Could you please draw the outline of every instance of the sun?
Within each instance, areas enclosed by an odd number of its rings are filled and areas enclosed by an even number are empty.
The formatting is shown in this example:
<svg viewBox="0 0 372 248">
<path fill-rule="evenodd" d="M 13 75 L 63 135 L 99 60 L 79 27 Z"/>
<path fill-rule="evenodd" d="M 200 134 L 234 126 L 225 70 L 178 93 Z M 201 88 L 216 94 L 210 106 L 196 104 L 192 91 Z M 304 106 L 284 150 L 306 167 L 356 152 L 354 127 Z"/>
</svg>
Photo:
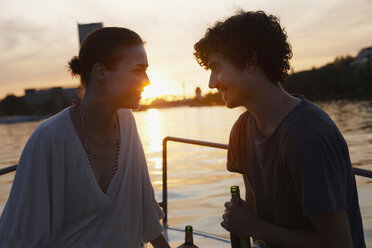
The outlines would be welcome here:
<svg viewBox="0 0 372 248">
<path fill-rule="evenodd" d="M 155 72 L 149 71 L 147 73 L 150 81 L 150 85 L 144 88 L 144 92 L 142 94 L 142 99 L 144 100 L 148 98 L 153 98 L 160 97 L 167 94 L 170 94 L 169 90 L 170 86 L 169 80 L 164 79 L 165 77 L 160 76 L 160 74 Z"/>
</svg>

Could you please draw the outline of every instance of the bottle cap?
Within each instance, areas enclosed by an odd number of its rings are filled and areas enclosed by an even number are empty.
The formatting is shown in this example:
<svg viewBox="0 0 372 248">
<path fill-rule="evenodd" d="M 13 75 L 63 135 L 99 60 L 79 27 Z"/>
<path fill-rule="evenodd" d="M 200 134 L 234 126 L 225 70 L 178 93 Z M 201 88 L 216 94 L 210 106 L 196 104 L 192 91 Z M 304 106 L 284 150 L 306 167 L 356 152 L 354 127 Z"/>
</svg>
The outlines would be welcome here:
<svg viewBox="0 0 372 248">
<path fill-rule="evenodd" d="M 186 225 L 185 227 L 185 231 L 191 231 L 192 233 L 193 229 L 191 225 Z"/>
<path fill-rule="evenodd" d="M 231 193 L 236 193 L 240 192 L 239 187 L 240 186 L 234 185 L 232 186 L 231 187 Z"/>
</svg>

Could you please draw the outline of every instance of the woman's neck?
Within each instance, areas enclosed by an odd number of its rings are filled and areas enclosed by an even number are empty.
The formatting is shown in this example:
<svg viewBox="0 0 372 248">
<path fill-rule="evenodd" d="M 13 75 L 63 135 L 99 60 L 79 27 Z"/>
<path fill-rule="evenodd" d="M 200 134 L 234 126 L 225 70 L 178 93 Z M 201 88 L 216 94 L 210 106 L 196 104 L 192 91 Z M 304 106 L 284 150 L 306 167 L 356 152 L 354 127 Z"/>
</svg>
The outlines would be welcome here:
<svg viewBox="0 0 372 248">
<path fill-rule="evenodd" d="M 108 131 L 112 130 L 114 124 L 115 118 L 115 114 L 117 110 L 114 105 L 109 99 L 104 97 L 94 96 L 86 92 L 87 93 L 81 101 L 80 109 L 84 124 L 91 132 L 98 133 L 104 133 Z"/>
</svg>

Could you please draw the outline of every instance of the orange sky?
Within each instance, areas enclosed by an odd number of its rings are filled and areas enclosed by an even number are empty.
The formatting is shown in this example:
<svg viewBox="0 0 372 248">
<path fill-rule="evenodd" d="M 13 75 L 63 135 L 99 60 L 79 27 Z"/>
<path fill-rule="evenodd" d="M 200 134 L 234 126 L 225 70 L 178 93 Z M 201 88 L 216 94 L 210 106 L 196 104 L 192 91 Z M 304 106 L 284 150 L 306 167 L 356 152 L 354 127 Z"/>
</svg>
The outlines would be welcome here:
<svg viewBox="0 0 372 248">
<path fill-rule="evenodd" d="M 210 90 L 207 88 L 209 73 L 200 68 L 193 56 L 193 44 L 202 37 L 206 29 L 216 21 L 229 17 L 239 6 L 245 10 L 263 10 L 279 17 L 286 28 L 294 54 L 291 64 L 296 71 L 317 67 L 332 61 L 337 56 L 350 54 L 355 56 L 361 48 L 372 46 L 372 0 L 347 1 L 343 0 L 321 0 L 309 1 L 283 0 L 279 1 L 247 0 L 208 0 L 200 1 L 148 0 L 126 1 L 114 0 L 100 1 L 94 0 L 68 1 L 26 0 L 0 0 L 0 7 L 0 64 L 0 99 L 9 94 L 24 95 L 24 88 L 35 88 L 59 86 L 73 87 L 79 84 L 78 80 L 72 79 L 67 71 L 66 62 L 78 52 L 78 40 L 77 23 L 103 22 L 105 26 L 123 26 L 135 30 L 145 40 L 150 65 L 148 69 L 151 85 L 144 93 L 144 97 L 160 95 L 194 95 L 195 87 L 200 86 L 204 94 Z"/>
</svg>

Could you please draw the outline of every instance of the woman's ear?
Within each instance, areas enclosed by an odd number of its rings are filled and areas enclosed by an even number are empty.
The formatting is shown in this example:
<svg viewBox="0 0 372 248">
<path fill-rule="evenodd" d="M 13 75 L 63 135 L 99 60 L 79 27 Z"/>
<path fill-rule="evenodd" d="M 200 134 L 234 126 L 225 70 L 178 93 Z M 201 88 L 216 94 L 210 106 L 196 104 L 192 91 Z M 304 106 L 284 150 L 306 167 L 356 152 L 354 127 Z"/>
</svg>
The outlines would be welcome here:
<svg viewBox="0 0 372 248">
<path fill-rule="evenodd" d="M 101 82 L 104 81 L 105 77 L 105 68 L 103 64 L 101 63 L 97 63 L 93 65 L 92 69 L 92 73 L 95 78 L 99 81 Z"/>
</svg>

